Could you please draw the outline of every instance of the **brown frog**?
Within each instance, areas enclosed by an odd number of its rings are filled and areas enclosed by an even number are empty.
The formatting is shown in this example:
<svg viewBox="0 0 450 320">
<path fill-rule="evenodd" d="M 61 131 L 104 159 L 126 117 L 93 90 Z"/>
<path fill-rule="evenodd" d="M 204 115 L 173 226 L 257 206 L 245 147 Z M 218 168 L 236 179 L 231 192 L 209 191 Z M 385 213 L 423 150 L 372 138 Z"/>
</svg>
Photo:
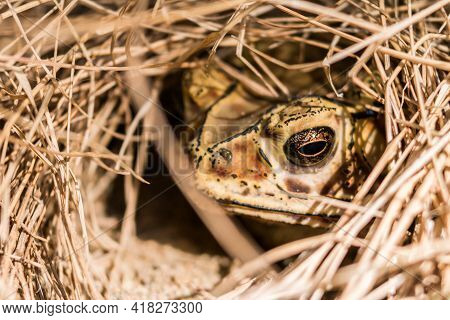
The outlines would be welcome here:
<svg viewBox="0 0 450 320">
<path fill-rule="evenodd" d="M 186 120 L 197 124 L 198 132 L 190 147 L 195 167 L 195 177 L 199 188 L 224 205 L 229 211 L 259 217 L 266 220 L 315 226 L 326 226 L 343 212 L 317 199 L 318 195 L 347 201 L 352 199 L 385 148 L 383 131 L 378 127 L 377 114 L 361 107 L 318 96 L 307 96 L 274 106 L 270 101 L 256 98 L 246 91 L 243 86 L 227 77 L 224 73 L 214 68 L 204 69 L 199 68 L 186 72 L 183 78 L 183 92 Z"/>
</svg>

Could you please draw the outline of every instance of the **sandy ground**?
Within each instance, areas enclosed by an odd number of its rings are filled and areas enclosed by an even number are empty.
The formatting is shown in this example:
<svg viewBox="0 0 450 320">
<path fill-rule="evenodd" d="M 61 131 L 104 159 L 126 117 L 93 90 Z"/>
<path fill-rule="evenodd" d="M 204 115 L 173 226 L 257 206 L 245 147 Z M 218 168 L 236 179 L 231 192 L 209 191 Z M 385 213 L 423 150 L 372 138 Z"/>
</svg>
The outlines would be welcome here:
<svg viewBox="0 0 450 320">
<path fill-rule="evenodd" d="M 202 223 L 169 177 L 149 174 L 148 179 L 152 183 L 147 186 L 142 186 L 136 219 L 137 237 L 132 238 L 123 256 L 123 264 L 124 272 L 118 272 L 121 276 L 111 294 L 111 299 L 165 299 L 188 298 L 194 295 L 205 297 L 205 292 L 213 288 L 228 272 L 231 262 Z M 110 211 L 119 215 L 124 210 L 121 206 L 124 200 L 116 197 L 123 186 L 119 178 L 111 195 L 113 204 Z"/>
</svg>

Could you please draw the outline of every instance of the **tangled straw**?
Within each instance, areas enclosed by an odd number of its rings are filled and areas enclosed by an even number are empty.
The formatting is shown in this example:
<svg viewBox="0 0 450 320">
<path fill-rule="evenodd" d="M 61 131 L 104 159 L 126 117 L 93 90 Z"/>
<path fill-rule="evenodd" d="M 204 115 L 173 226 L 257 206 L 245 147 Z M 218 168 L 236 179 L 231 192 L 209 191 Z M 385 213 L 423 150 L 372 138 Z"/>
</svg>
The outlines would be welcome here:
<svg viewBox="0 0 450 320">
<path fill-rule="evenodd" d="M 33 1 L 5 0 L 0 5 L 0 118 L 2 123 L 0 166 L 0 298 L 109 298 L 124 277 L 132 277 L 120 261 L 128 249 L 137 242 L 134 220 L 144 168 L 148 141 L 162 139 L 140 133 L 137 128 L 152 121 L 152 108 L 139 112 L 145 105 L 136 96 L 152 97 L 155 108 L 167 108 L 158 102 L 162 79 L 181 70 L 215 63 L 256 95 L 273 99 L 319 91 L 331 97 L 344 95 L 355 88 L 371 99 L 382 103 L 388 148 L 351 204 L 338 203 L 345 214 L 327 234 L 288 243 L 257 256 L 258 249 L 238 227 L 228 225 L 242 241 L 229 242 L 220 235 L 220 224 L 228 218 L 216 219 L 196 205 L 211 231 L 233 255 L 247 261 L 224 278 L 211 293 L 227 298 L 284 298 L 307 299 L 332 298 L 400 299 L 407 298 L 447 298 L 450 290 L 449 202 L 450 168 L 450 116 L 449 0 L 405 2 L 381 0 L 312 2 L 279 0 L 257 1 L 240 0 L 218 1 L 158 1 L 151 7 L 148 1 Z M 120 174 L 125 178 L 125 219 L 110 224 L 106 206 L 111 184 Z M 296 92 L 282 74 L 286 72 L 305 78 L 318 72 L 328 81 L 326 88 L 316 81 Z M 139 73 L 140 85 L 149 86 L 148 93 L 133 93 L 128 78 L 133 73 Z M 301 49 L 295 59 L 273 53 L 288 43 Z M 279 273 L 269 267 L 276 262 L 293 256 L 296 261 Z M 308 50 L 321 53 L 312 62 L 301 53 Z M 158 253 L 153 249 L 142 261 Z M 170 297 L 182 296 L 179 291 Z M 119 148 L 112 147 L 119 140 Z M 236 69 L 240 65 L 246 72 Z"/>
</svg>

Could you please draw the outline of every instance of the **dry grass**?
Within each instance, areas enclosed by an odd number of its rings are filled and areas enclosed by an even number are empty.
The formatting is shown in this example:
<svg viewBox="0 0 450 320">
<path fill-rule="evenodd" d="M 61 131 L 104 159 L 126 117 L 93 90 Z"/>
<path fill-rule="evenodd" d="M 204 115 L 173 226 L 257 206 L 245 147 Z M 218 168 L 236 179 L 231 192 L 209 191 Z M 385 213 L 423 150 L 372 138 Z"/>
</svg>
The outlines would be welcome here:
<svg viewBox="0 0 450 320">
<path fill-rule="evenodd" d="M 230 298 L 426 298 L 447 298 L 450 292 L 450 156 L 450 84 L 449 80 L 450 0 L 399 1 L 353 0 L 311 2 L 274 0 L 268 1 L 109 1 L 5 0 L 0 3 L 0 114 L 2 129 L 0 136 L 0 298 L 113 298 L 122 279 L 133 282 L 125 257 L 136 242 L 135 214 L 146 161 L 147 142 L 153 140 L 182 189 L 210 230 L 229 254 L 246 262 L 224 279 L 212 294 Z M 388 148 L 352 203 L 334 203 L 328 199 L 317 198 L 344 209 L 345 214 L 327 234 L 286 244 L 258 256 L 259 249 L 238 225 L 216 205 L 193 189 L 189 171 L 181 172 L 172 157 L 186 157 L 177 150 L 177 140 L 172 134 L 152 136 L 138 130 L 140 126 L 162 126 L 165 121 L 158 98 L 163 78 L 170 73 L 214 62 L 258 96 L 274 99 L 295 94 L 324 91 L 331 97 L 344 95 L 356 88 L 383 105 Z M 108 216 L 107 196 L 111 185 L 120 174 L 124 176 L 125 211 L 123 221 Z M 303 77 L 321 70 L 329 82 L 295 92 L 278 70 Z M 298 45 L 300 55 L 286 59 L 271 53 L 286 43 Z M 296 257 L 295 262 L 283 271 L 268 270 L 271 264 L 289 257 Z M 306 60 L 302 52 L 317 49 L 315 61 Z M 142 263 L 159 254 L 157 250 L 149 250 Z M 381 176 L 382 180 L 374 195 L 368 192 Z M 247 72 L 237 72 L 236 63 L 245 67 Z M 343 263 L 350 250 L 354 259 Z M 229 231 L 234 233 L 233 241 L 229 241 Z"/>
</svg>

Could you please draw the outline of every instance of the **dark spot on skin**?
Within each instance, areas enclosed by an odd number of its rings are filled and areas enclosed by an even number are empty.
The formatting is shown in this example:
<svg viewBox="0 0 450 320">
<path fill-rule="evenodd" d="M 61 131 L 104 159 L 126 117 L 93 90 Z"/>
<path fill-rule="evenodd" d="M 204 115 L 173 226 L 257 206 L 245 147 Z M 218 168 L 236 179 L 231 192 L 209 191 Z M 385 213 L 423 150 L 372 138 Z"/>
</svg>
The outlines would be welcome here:
<svg viewBox="0 0 450 320">
<path fill-rule="evenodd" d="M 203 156 L 199 156 L 196 162 L 196 168 L 200 168 L 199 167 L 201 160 L 202 162 Z"/>
<path fill-rule="evenodd" d="M 249 188 L 245 188 L 243 192 L 242 191 L 242 195 L 247 196 L 250 192 Z"/>
<path fill-rule="evenodd" d="M 272 193 L 267 193 L 266 191 L 265 195 L 273 197 L 275 195 Z"/>
<path fill-rule="evenodd" d="M 302 193 L 307 193 L 310 191 L 310 187 L 304 184 L 297 180 L 291 179 L 286 179 L 286 181 L 285 181 L 287 189 L 291 192 Z"/>
<path fill-rule="evenodd" d="M 241 182 L 240 180 L 241 185 L 246 186 L 249 184 L 247 182 L 242 180 Z"/>
<path fill-rule="evenodd" d="M 231 174 L 231 176 L 234 180 L 235 179 L 238 177 L 236 174 Z"/>
</svg>

